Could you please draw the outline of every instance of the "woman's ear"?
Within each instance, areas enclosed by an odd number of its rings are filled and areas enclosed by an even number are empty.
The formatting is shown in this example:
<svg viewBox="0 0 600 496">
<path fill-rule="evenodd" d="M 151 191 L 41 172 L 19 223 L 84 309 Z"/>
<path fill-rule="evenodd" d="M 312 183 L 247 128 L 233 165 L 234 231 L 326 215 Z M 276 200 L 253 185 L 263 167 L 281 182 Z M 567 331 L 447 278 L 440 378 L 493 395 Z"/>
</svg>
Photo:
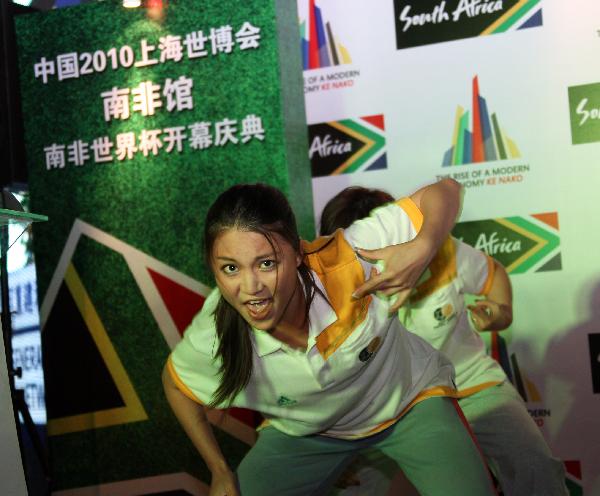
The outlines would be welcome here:
<svg viewBox="0 0 600 496">
<path fill-rule="evenodd" d="M 300 246 L 299 250 L 296 254 L 296 264 L 297 268 L 302 264 L 304 257 L 302 246 Z"/>
</svg>

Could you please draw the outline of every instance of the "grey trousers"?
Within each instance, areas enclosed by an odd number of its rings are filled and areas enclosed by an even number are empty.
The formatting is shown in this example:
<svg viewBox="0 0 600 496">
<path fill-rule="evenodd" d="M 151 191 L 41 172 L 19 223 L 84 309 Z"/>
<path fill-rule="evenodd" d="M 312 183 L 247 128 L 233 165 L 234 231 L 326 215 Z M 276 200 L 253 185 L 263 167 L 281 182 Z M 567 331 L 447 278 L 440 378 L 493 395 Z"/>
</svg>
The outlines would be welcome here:
<svg viewBox="0 0 600 496">
<path fill-rule="evenodd" d="M 481 391 L 473 395 L 459 400 L 459 404 L 472 428 L 491 469 L 499 481 L 505 496 L 564 496 L 569 494 L 565 484 L 565 470 L 562 462 L 553 457 L 539 429 L 527 411 L 525 404 L 516 390 L 509 382 L 505 381 L 501 384 Z"/>
<path fill-rule="evenodd" d="M 568 491 L 565 485 L 565 472 L 563 462 L 553 457 L 538 427 L 530 416 L 523 401 L 510 382 L 506 381 L 501 384 L 481 391 L 470 396 L 459 400 L 459 404 L 475 435 L 489 467 L 499 481 L 505 496 L 568 496 Z M 367 496 L 390 495 L 409 496 L 416 492 L 398 477 L 398 466 L 381 452 L 370 451 L 353 462 L 351 468 L 361 481 L 360 486 L 337 489 L 331 494 L 337 496 Z M 389 486 L 393 478 L 396 483 L 399 479 L 402 484 Z"/>
<path fill-rule="evenodd" d="M 237 471 L 242 496 L 304 496 L 325 494 L 337 479 L 349 461 L 362 452 L 370 449 L 379 450 L 399 465 L 423 496 L 479 496 L 494 495 L 494 491 L 482 458 L 460 418 L 451 399 L 434 397 L 417 404 L 395 424 L 384 431 L 371 437 L 350 441 L 317 436 L 293 437 L 269 427 L 260 432 L 257 442 L 242 461 Z"/>
</svg>

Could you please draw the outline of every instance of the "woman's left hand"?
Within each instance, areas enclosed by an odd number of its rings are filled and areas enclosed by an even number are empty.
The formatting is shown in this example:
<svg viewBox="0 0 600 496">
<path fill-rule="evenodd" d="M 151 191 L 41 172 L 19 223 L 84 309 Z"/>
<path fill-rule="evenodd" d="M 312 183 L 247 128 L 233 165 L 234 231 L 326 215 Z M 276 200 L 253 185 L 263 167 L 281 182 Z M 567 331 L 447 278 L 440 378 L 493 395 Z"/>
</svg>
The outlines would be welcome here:
<svg viewBox="0 0 600 496">
<path fill-rule="evenodd" d="M 480 331 L 492 330 L 493 324 L 499 317 L 502 311 L 501 307 L 497 302 L 485 299 L 476 302 L 472 305 L 468 305 L 468 309 L 470 310 L 472 320 L 477 330 Z"/>
</svg>

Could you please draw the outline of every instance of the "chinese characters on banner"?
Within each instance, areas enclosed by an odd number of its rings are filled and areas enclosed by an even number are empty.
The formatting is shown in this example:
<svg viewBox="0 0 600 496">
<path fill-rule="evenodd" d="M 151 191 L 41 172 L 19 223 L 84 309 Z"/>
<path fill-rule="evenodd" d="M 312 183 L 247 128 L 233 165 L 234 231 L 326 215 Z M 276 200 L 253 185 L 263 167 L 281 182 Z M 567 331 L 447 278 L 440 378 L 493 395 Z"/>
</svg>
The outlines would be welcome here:
<svg viewBox="0 0 600 496">
<path fill-rule="evenodd" d="M 214 146 L 245 144 L 254 139 L 264 141 L 265 133 L 261 117 L 254 114 L 249 114 L 241 119 L 225 118 L 216 122 L 204 121 L 158 129 L 143 129 L 137 133 L 132 131 L 117 133 L 114 137 L 100 136 L 87 141 L 75 138 L 69 143 L 53 143 L 43 147 L 46 170 L 63 169 L 69 164 L 81 167 L 88 162 L 99 164 L 133 159 L 136 153 L 141 153 L 145 157 L 158 154 L 161 149 L 166 153 L 183 152 L 185 140 L 192 150 L 204 150 Z M 101 72 L 109 67 L 113 70 L 133 67 L 137 68 L 169 62 L 179 62 L 185 57 L 192 59 L 231 53 L 236 49 L 240 51 L 259 49 L 260 45 L 260 29 L 246 20 L 237 31 L 228 25 L 210 29 L 206 36 L 201 30 L 188 33 L 184 36 L 170 35 L 159 37 L 158 44 L 152 44 L 145 38 L 140 40 L 139 60 L 135 60 L 134 49 L 129 45 L 102 51 L 58 54 L 54 61 L 43 57 L 33 65 L 34 76 L 47 85 L 50 76 L 56 76 L 59 81 Z M 182 75 L 177 79 L 167 78 L 161 85 L 150 80 L 144 81 L 132 88 L 121 88 L 114 86 L 101 93 L 104 121 L 127 120 L 136 112 L 145 117 L 155 115 L 158 109 L 168 112 L 190 110 L 194 108 L 193 79 Z"/>
<path fill-rule="evenodd" d="M 237 120 L 226 118 L 216 122 L 196 122 L 187 126 L 177 126 L 160 129 L 142 130 L 137 136 L 135 132 L 118 133 L 115 137 L 113 142 L 107 135 L 93 139 L 91 143 L 78 139 L 67 145 L 54 143 L 44 148 L 47 170 L 64 168 L 68 164 L 80 166 L 93 159 L 93 163 L 103 163 L 117 161 L 131 160 L 137 153 L 141 153 L 145 156 L 158 155 L 160 148 L 166 153 L 183 151 L 184 141 L 188 142 L 189 149 L 198 150 L 204 150 L 213 146 L 224 146 L 229 143 L 235 145 L 248 143 L 252 138 L 263 142 L 265 134 L 261 118 L 251 113 L 241 120 L 241 130 Z M 184 133 L 188 130 L 189 134 Z"/>
<path fill-rule="evenodd" d="M 184 45 L 187 59 L 207 57 L 209 53 L 214 56 L 221 53 L 226 54 L 232 53 L 236 46 L 239 51 L 259 48 L 260 36 L 260 29 L 249 22 L 244 22 L 239 30 L 234 35 L 232 26 L 227 25 L 216 28 L 210 28 L 209 35 L 204 35 L 202 30 L 187 33 L 183 39 L 181 35 L 169 35 L 159 38 L 158 47 L 149 43 L 147 39 L 140 40 L 140 59 L 136 61 L 133 48 L 129 45 L 121 46 L 118 51 L 115 46 L 106 51 L 100 50 L 80 53 L 74 52 L 59 54 L 55 60 L 48 60 L 44 56 L 33 66 L 35 78 L 41 78 L 42 84 L 47 84 L 50 76 L 56 76 L 59 81 L 88 75 L 98 72 L 103 72 L 109 66 L 113 70 L 120 68 L 145 67 L 169 61 L 178 62 L 184 58 Z M 158 49 L 158 59 L 150 56 Z"/>
</svg>

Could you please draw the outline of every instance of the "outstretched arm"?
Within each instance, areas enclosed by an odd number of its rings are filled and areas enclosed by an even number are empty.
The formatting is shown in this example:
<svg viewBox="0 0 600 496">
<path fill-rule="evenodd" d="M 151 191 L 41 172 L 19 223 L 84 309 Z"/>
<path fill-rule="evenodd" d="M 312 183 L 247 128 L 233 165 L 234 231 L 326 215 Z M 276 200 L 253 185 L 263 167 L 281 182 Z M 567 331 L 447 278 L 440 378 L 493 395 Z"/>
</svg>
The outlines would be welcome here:
<svg viewBox="0 0 600 496">
<path fill-rule="evenodd" d="M 479 331 L 504 330 L 512 323 L 513 316 L 512 311 L 512 289 L 510 281 L 505 269 L 498 261 L 494 260 L 495 270 L 491 288 L 485 299 L 477 301 L 474 305 L 469 305 L 473 322 Z"/>
<path fill-rule="evenodd" d="M 461 204 L 461 184 L 451 179 L 443 179 L 438 182 L 420 189 L 410 197 L 421 211 L 424 218 L 423 224 L 415 240 L 423 246 L 423 250 L 427 252 L 430 256 L 423 268 L 429 263 L 454 226 L 459 215 Z"/>
<path fill-rule="evenodd" d="M 162 375 L 162 379 L 166 397 L 174 413 L 181 425 L 207 465 L 212 475 L 211 485 L 209 496 L 239 496 L 235 476 L 227 464 L 215 438 L 211 427 L 209 423 L 203 406 L 194 402 L 179 390 L 170 375 L 166 365 Z"/>
<path fill-rule="evenodd" d="M 449 234 L 458 216 L 461 202 L 461 185 L 452 179 L 445 179 L 423 188 L 414 193 L 411 198 L 424 215 L 423 224 L 418 234 L 412 241 L 375 250 L 357 250 L 362 257 L 369 260 L 383 260 L 386 269 L 380 274 L 373 273 L 369 280 L 357 289 L 354 294 L 354 298 L 360 298 L 367 294 L 379 291 L 389 296 L 396 295 L 396 300 L 390 309 L 391 313 L 397 311 L 407 298 L 424 270 Z"/>
</svg>

